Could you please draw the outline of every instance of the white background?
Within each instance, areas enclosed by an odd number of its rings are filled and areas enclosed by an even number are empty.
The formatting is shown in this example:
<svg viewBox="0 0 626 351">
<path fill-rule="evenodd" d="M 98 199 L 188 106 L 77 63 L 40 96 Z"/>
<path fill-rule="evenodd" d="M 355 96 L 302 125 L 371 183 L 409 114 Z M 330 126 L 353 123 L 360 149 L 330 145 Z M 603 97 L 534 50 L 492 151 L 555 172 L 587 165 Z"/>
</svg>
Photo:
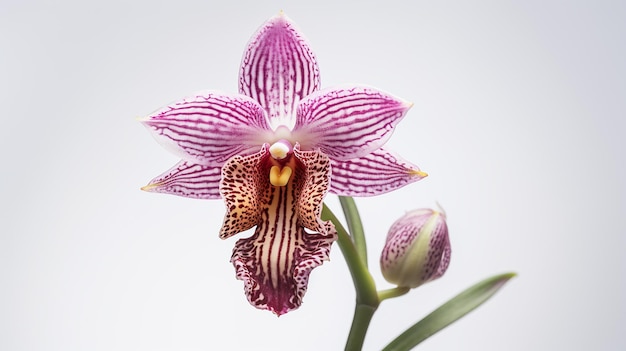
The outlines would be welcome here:
<svg viewBox="0 0 626 351">
<path fill-rule="evenodd" d="M 201 201 L 142 192 L 138 189 L 178 160 L 154 141 L 135 119 L 195 91 L 212 88 L 236 93 L 239 62 L 248 38 L 268 18 L 284 10 L 306 35 L 319 60 L 324 87 L 347 83 L 369 84 L 416 103 L 387 145 L 418 165 L 431 176 L 398 192 L 374 198 L 357 199 L 367 230 L 371 268 L 379 288 L 390 288 L 378 271 L 377 257 L 390 224 L 407 210 L 441 203 L 448 215 L 453 251 L 452 262 L 446 276 L 402 297 L 384 302 L 373 319 L 364 350 L 378 350 L 411 324 L 466 287 L 493 274 L 514 270 L 520 274 L 482 307 L 420 345 L 421 350 L 620 350 L 625 348 L 625 182 L 626 4 L 619 1 L 326 1 L 56 1 L 0 0 L 0 202 L 0 350 L 342 350 L 350 323 L 354 297 L 350 276 L 336 246 L 328 263 L 313 272 L 303 307 L 280 318 L 249 306 L 229 260 L 235 239 L 223 241 L 216 237 L 224 211 L 222 201 Z M 340 213 L 334 195 L 326 201 Z"/>
</svg>

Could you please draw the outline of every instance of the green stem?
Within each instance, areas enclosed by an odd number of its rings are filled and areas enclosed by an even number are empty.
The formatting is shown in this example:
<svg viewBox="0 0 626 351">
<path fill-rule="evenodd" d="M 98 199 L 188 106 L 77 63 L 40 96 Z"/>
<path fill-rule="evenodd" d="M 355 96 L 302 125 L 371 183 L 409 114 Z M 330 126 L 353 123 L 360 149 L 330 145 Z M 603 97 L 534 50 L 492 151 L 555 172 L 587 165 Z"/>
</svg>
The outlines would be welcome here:
<svg viewBox="0 0 626 351">
<path fill-rule="evenodd" d="M 377 308 L 375 307 L 360 304 L 356 304 L 355 310 L 351 328 L 346 345 L 345 351 L 361 351 L 363 346 L 364 340 L 371 320 Z"/>
<path fill-rule="evenodd" d="M 350 234 L 358 252 L 367 267 L 368 264 L 367 253 L 367 249 L 363 226 L 360 217 L 355 201 L 352 197 L 339 196 L 339 200 L 346 218 Z"/>
<path fill-rule="evenodd" d="M 329 208 L 324 204 L 321 216 L 323 220 L 330 220 L 334 225 L 338 235 L 337 242 L 345 259 L 354 283 L 356 294 L 356 306 L 352 324 L 345 348 L 346 351 L 360 351 L 362 347 L 366 333 L 372 317 L 380 302 L 374 281 L 350 236 L 341 223 Z"/>
<path fill-rule="evenodd" d="M 324 220 L 330 220 L 334 225 L 338 235 L 337 242 L 346 261 L 352 277 L 356 292 L 356 297 L 357 303 L 368 305 L 374 307 L 378 307 L 379 301 L 374 280 L 360 257 L 350 236 L 341 223 L 330 209 L 324 204 L 321 218 Z"/>
<path fill-rule="evenodd" d="M 384 290 L 378 292 L 379 300 L 382 301 L 386 299 L 392 298 L 404 295 L 410 291 L 410 287 L 398 287 L 390 289 Z"/>
</svg>

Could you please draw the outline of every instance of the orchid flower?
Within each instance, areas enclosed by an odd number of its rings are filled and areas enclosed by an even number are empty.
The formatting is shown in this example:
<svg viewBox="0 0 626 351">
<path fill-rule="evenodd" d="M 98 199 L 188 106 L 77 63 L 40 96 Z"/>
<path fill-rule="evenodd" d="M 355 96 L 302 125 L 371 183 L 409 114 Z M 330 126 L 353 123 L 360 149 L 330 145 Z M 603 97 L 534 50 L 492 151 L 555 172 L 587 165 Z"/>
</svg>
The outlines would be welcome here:
<svg viewBox="0 0 626 351">
<path fill-rule="evenodd" d="M 379 90 L 363 86 L 339 87 L 321 90 L 317 61 L 307 42 L 289 19 L 282 13 L 267 21 L 250 40 L 242 60 L 239 78 L 239 94 L 226 94 L 213 91 L 203 91 L 169 105 L 153 113 L 142 121 L 158 141 L 181 157 L 182 161 L 151 181 L 143 190 L 203 199 L 224 198 L 227 209 L 220 235 L 224 239 L 256 226 L 254 235 L 237 241 L 231 260 L 236 269 L 237 278 L 243 280 L 249 302 L 257 308 L 268 309 L 279 315 L 299 307 L 306 289 L 310 271 L 328 258 L 330 247 L 337 236 L 333 225 L 320 219 L 323 199 L 327 192 L 348 196 L 368 196 L 382 194 L 423 178 L 426 174 L 417 167 L 382 147 L 412 104 Z"/>
</svg>

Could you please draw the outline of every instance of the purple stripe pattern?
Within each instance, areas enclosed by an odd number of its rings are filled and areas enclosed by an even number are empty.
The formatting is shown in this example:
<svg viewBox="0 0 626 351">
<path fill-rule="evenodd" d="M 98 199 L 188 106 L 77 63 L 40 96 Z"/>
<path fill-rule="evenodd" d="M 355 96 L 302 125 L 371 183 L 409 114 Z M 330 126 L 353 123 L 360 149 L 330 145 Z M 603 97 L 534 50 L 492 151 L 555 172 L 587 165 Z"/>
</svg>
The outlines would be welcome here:
<svg viewBox="0 0 626 351">
<path fill-rule="evenodd" d="M 221 167 L 217 166 L 204 166 L 183 161 L 180 161 L 167 171 L 151 180 L 142 190 L 175 195 L 185 197 L 201 199 L 220 199 L 219 188 L 219 182 L 221 178 Z"/>
<path fill-rule="evenodd" d="M 202 92 L 169 105 L 155 112 L 142 122 L 163 145 L 170 148 L 184 160 L 208 166 L 221 166 L 231 157 L 237 155 L 248 155 L 258 151 L 264 137 L 267 138 L 264 132 L 270 133 L 262 107 L 252 99 L 244 96 L 232 96 L 210 92 Z"/>
<path fill-rule="evenodd" d="M 381 270 L 386 280 L 399 286 L 414 288 L 440 277 L 444 274 L 449 265 L 451 254 L 451 248 L 444 213 L 430 209 L 418 209 L 407 213 L 393 224 L 390 229 L 380 259 Z"/>
<path fill-rule="evenodd" d="M 300 100 L 311 93 L 319 89 L 320 81 L 319 70 L 315 56 L 306 41 L 290 20 L 281 13 L 268 21 L 258 30 L 249 42 L 241 64 L 239 83 L 240 93 L 248 96 L 259 102 L 268 113 L 269 119 L 273 128 L 283 125 L 292 128 L 293 124 L 292 116 Z"/>
<path fill-rule="evenodd" d="M 330 192 L 342 196 L 371 196 L 378 195 L 392 191 L 411 183 L 419 180 L 425 177 L 426 173 L 420 171 L 417 166 L 403 159 L 394 153 L 381 148 L 363 157 L 344 161 L 332 161 L 332 179 Z"/>
<path fill-rule="evenodd" d="M 323 222 L 319 219 L 323 198 L 328 189 L 330 178 L 330 161 L 327 156 L 317 151 L 301 152 L 298 144 L 281 165 L 296 168 L 287 186 L 271 186 L 269 180 L 270 167 L 281 164 L 270 156 L 265 145 L 259 154 L 243 157 L 237 156 L 227 162 L 223 168 L 221 191 L 227 205 L 227 211 L 220 236 L 226 238 L 256 225 L 254 236 L 237 241 L 231 260 L 236 270 L 237 278 L 244 281 L 244 289 L 250 303 L 260 309 L 266 309 L 280 315 L 299 307 L 307 287 L 310 271 L 328 259 L 331 245 L 336 238 L 336 232 L 330 222 Z"/>
<path fill-rule="evenodd" d="M 295 127 L 293 131 L 294 136 L 302 145 L 304 149 L 318 148 L 334 160 L 342 161 L 364 156 L 381 147 L 390 137 L 395 127 L 412 105 L 392 96 L 372 88 L 362 87 L 343 88 L 329 89 L 310 95 L 302 101 L 298 107 Z"/>
</svg>

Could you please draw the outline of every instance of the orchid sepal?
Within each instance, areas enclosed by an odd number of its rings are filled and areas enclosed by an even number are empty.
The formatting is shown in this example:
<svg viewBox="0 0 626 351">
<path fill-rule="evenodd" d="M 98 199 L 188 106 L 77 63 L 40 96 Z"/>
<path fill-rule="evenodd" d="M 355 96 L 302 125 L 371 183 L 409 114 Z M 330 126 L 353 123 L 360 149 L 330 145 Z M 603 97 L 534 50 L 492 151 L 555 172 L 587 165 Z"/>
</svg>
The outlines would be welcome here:
<svg viewBox="0 0 626 351">
<path fill-rule="evenodd" d="M 145 191 L 161 193 L 199 199 L 220 199 L 219 186 L 219 181 L 221 177 L 221 167 L 217 166 L 206 166 L 195 164 L 185 161 L 180 161 L 168 170 L 153 179 L 145 186 L 140 189 Z"/>
<path fill-rule="evenodd" d="M 409 184 L 420 180 L 427 176 L 427 173 L 420 170 L 418 166 L 404 159 L 396 153 L 389 151 L 384 148 L 381 148 L 363 157 L 353 159 L 344 161 L 331 160 L 333 173 L 330 192 L 342 196 L 356 196 L 360 197 L 380 195 L 400 188 Z"/>
</svg>

